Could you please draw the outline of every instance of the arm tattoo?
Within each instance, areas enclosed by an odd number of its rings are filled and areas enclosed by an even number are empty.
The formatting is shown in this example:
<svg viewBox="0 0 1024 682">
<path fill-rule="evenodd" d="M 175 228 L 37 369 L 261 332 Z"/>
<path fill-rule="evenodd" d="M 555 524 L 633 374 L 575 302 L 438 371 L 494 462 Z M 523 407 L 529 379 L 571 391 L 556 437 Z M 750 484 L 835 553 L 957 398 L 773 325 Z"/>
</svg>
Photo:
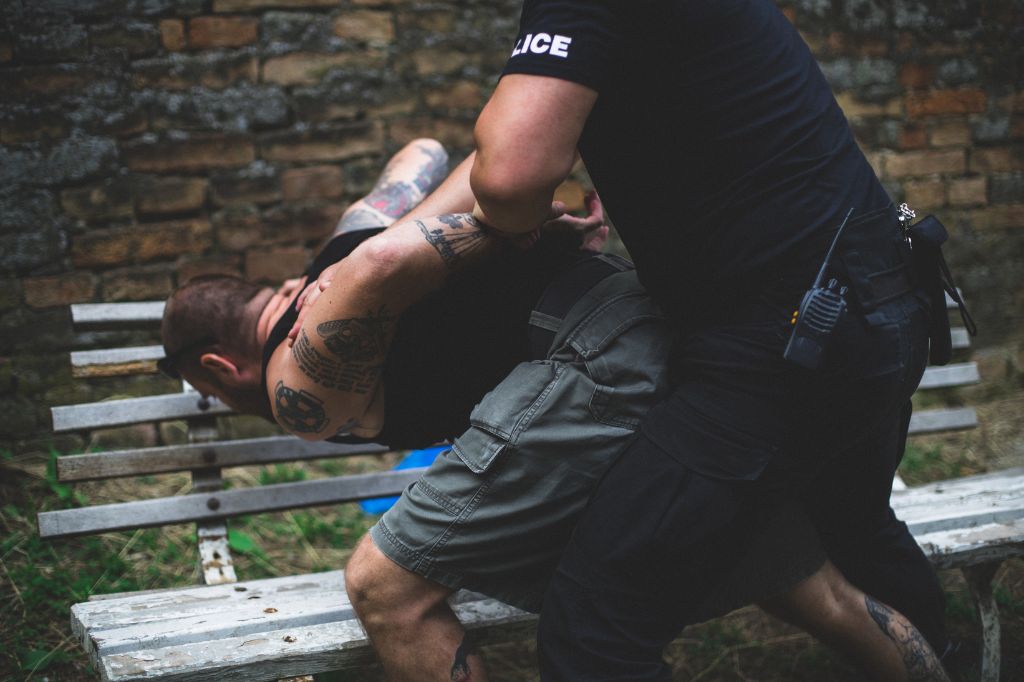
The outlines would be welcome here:
<svg viewBox="0 0 1024 682">
<path fill-rule="evenodd" d="M 275 387 L 275 402 L 277 419 L 280 424 L 294 433 L 318 433 L 325 427 L 327 420 L 322 401 L 314 395 L 303 390 L 297 390 L 283 384 L 280 380 Z"/>
<path fill-rule="evenodd" d="M 349 392 L 362 395 L 371 391 L 375 386 L 383 367 L 383 359 L 386 355 L 388 331 L 394 319 L 382 306 L 378 314 L 369 313 L 366 317 L 328 321 L 317 326 L 317 332 L 330 354 L 322 353 L 316 349 L 305 330 L 301 330 L 298 338 L 292 348 L 292 354 L 300 370 L 317 384 L 329 389 Z"/>
<path fill-rule="evenodd" d="M 452 668 L 450 674 L 450 680 L 453 682 L 471 682 L 472 676 L 468 660 L 469 656 L 475 653 L 469 641 L 469 636 L 467 632 L 456 651 Z"/>
<path fill-rule="evenodd" d="M 392 183 L 379 184 L 365 197 L 364 201 L 373 208 L 390 217 L 397 218 L 407 213 L 416 205 L 418 196 L 417 189 L 411 184 L 401 181 Z"/>
<path fill-rule="evenodd" d="M 452 214 L 439 216 L 435 218 L 446 227 L 429 228 L 424 222 L 419 220 L 415 221 L 427 242 L 433 246 L 449 269 L 454 269 L 468 255 L 483 245 L 488 236 L 482 229 L 478 221 L 470 214 Z"/>
<path fill-rule="evenodd" d="M 419 151 L 428 156 L 428 160 L 420 167 L 413 181 L 417 189 L 424 195 L 428 194 L 432 191 L 443 181 L 447 174 L 447 153 L 441 148 L 420 146 Z"/>
<path fill-rule="evenodd" d="M 913 682 L 949 682 L 949 679 L 933 650 L 916 628 L 907 621 L 901 621 L 889 607 L 865 595 L 865 605 L 871 617 L 885 635 L 894 642 L 901 656 L 908 675 L 907 679 Z"/>
<path fill-rule="evenodd" d="M 335 230 L 335 234 L 343 232 L 364 229 L 369 229 L 387 226 L 385 221 L 371 211 L 363 209 L 355 209 L 346 213 L 339 222 Z"/>
</svg>

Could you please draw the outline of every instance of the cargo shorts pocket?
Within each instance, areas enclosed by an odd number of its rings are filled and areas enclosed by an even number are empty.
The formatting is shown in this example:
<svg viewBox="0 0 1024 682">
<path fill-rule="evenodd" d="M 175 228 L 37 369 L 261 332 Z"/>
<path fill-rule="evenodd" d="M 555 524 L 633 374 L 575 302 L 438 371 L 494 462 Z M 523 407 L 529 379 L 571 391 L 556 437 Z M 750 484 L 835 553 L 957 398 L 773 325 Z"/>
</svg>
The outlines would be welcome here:
<svg viewBox="0 0 1024 682">
<path fill-rule="evenodd" d="M 520 436 L 542 409 L 546 401 L 562 378 L 566 370 L 564 364 L 548 361 L 523 362 L 516 366 L 505 379 L 486 395 L 470 414 L 471 428 L 454 440 L 452 450 L 469 469 L 477 474 L 485 472 L 502 452 L 516 444 Z"/>
</svg>

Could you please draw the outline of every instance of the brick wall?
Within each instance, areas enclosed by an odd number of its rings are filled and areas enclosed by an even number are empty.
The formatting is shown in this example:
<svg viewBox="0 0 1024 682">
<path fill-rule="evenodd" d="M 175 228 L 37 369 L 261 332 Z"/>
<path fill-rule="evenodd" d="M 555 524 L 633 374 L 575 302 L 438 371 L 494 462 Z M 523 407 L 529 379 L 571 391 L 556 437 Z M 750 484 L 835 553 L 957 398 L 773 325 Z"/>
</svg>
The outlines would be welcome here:
<svg viewBox="0 0 1024 682">
<path fill-rule="evenodd" d="M 178 283 L 200 272 L 235 272 L 273 283 L 297 271 L 349 202 L 367 190 L 387 155 L 415 136 L 435 136 L 462 156 L 472 147 L 472 124 L 507 55 L 516 26 L 518 1 L 446 0 L 428 3 L 397 0 L 0 0 L 0 447 L 31 449 L 50 442 L 48 406 L 153 390 L 150 380 L 71 382 L 66 350 L 146 339 L 133 334 L 73 334 L 66 307 L 71 302 L 161 299 Z M 984 344 L 1019 344 L 1024 297 L 1024 97 L 1019 46 L 1024 40 L 1020 2 L 966 0 L 795 0 L 782 5 L 816 52 L 869 157 L 894 197 L 940 215 L 958 238 L 951 254 L 985 331 Z M 72 437 L 55 441 L 65 450 L 82 444 Z"/>
</svg>

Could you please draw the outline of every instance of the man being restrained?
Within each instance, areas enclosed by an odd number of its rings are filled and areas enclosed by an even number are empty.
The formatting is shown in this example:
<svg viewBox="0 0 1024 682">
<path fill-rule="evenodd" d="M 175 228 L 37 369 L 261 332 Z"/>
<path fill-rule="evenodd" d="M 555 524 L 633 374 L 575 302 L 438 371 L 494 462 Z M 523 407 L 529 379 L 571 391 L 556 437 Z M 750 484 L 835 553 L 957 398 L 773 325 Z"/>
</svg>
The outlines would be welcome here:
<svg viewBox="0 0 1024 682">
<path fill-rule="evenodd" d="M 418 139 L 397 154 L 370 195 L 353 205 L 304 277 L 274 291 L 232 277 L 196 278 L 170 296 L 164 319 L 165 370 L 182 375 L 202 393 L 216 395 L 237 410 L 272 418 L 289 431 L 306 439 L 370 440 L 398 448 L 423 447 L 443 440 L 453 443 L 364 538 L 345 569 L 350 598 L 390 676 L 399 679 L 485 679 L 485 671 L 445 600 L 455 589 L 468 588 L 534 612 L 588 493 L 663 389 L 668 338 L 660 316 L 624 262 L 566 245 L 565 234 L 548 236 L 526 250 L 482 233 L 465 212 L 472 206 L 464 163 L 428 198 L 418 203 L 443 178 L 445 154 L 437 143 Z M 902 652 L 882 636 L 863 608 L 863 597 L 826 562 L 807 523 L 797 513 L 782 513 L 724 589 L 707 597 L 707 618 L 753 601 L 835 644 L 881 678 Z M 587 246 L 598 247 L 602 237 L 599 204 L 593 198 L 588 219 L 563 218 L 551 227 L 594 229 Z M 303 285 L 308 285 L 301 322 L 296 300 Z M 449 272 L 439 278 L 433 265 L 439 257 Z M 405 215 L 392 229 L 357 229 L 390 224 Z M 486 256 L 505 251 L 499 264 Z"/>
</svg>

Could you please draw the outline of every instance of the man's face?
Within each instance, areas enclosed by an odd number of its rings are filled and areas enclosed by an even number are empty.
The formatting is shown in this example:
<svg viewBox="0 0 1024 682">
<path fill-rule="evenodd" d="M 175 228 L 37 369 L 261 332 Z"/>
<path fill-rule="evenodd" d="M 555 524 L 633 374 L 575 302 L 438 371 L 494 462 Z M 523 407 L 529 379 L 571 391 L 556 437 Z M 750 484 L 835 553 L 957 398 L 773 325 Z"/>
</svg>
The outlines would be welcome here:
<svg viewBox="0 0 1024 682">
<path fill-rule="evenodd" d="M 266 401 L 263 397 L 261 387 L 257 381 L 253 386 L 239 387 L 232 387 L 223 385 L 214 378 L 207 376 L 189 376 L 190 373 L 182 373 L 182 378 L 204 397 L 214 397 L 236 412 L 263 416 L 266 411 L 265 406 Z"/>
</svg>

